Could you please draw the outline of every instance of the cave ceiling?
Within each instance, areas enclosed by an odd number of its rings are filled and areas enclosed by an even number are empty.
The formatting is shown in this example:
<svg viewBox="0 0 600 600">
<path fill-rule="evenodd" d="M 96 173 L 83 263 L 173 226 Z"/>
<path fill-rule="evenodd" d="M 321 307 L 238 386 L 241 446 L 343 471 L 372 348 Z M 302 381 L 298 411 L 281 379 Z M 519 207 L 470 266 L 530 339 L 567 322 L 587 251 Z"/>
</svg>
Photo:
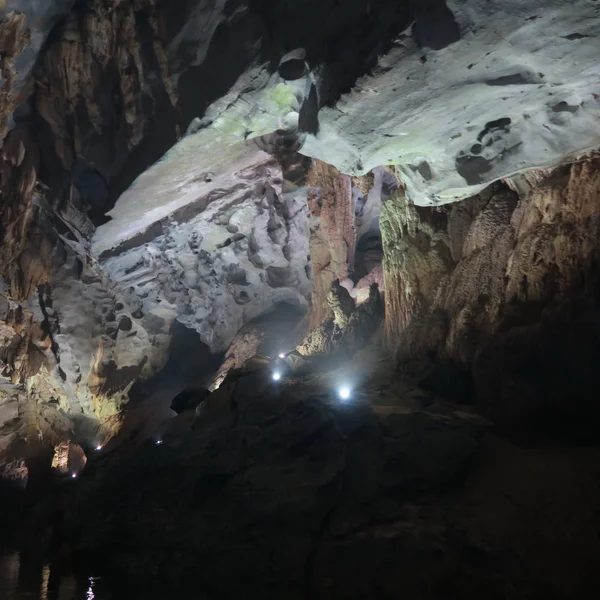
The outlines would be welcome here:
<svg viewBox="0 0 600 600">
<path fill-rule="evenodd" d="M 176 93 L 181 122 L 186 128 L 195 117 L 203 119 L 196 132 L 209 152 L 199 156 L 198 143 L 178 149 L 179 156 L 190 150 L 203 163 L 227 161 L 237 145 L 281 129 L 296 129 L 300 153 L 332 164 L 342 172 L 359 176 L 380 165 L 398 165 L 414 203 L 425 205 L 443 203 L 466 197 L 493 181 L 528 169 L 553 165 L 599 144 L 600 82 L 596 43 L 600 30 L 600 7 L 593 1 L 514 0 L 504 1 L 461 0 L 408 2 L 354 0 L 350 2 L 188 2 L 176 7 L 160 0 L 133 3 L 137 15 L 150 7 L 159 16 L 172 88 Z M 28 35 L 11 63 L 12 81 L 4 81 L 18 115 L 27 113 L 26 82 L 55 24 L 73 7 L 70 0 L 53 3 L 7 0 L 1 6 L 3 19 L 24 19 L 20 29 Z M 123 217 L 131 195 L 123 197 L 113 216 L 116 221 Z M 151 177 L 144 177 L 141 188 L 152 189 Z M 106 11 L 121 3 L 99 3 Z M 157 74 L 147 73 L 146 87 Z M 162 182 L 156 197 L 164 195 L 165 186 Z M 14 115 L 7 115 L 9 128 L 14 124 Z M 156 158 L 169 146 L 155 149 Z M 112 243 L 109 234 L 99 236 Z"/>
<path fill-rule="evenodd" d="M 594 40 L 600 35 L 600 6 L 586 0 L 567 3 L 539 0 L 496 2 L 460 1 L 415 3 L 397 20 L 398 34 L 390 39 L 369 71 L 347 92 L 338 67 L 300 50 L 283 57 L 277 71 L 271 63 L 255 62 L 241 74 L 227 95 L 209 107 L 202 120 L 191 124 L 195 141 L 184 141 L 140 179 L 120 200 L 112 215 L 115 221 L 98 231 L 97 242 L 100 251 L 119 242 L 133 195 L 149 197 L 164 208 L 144 213 L 146 218 L 162 218 L 176 195 L 182 178 L 193 176 L 185 167 L 187 154 L 194 157 L 196 172 L 217 171 L 222 158 L 229 166 L 248 144 L 278 130 L 294 137 L 300 153 L 334 165 L 343 173 L 361 176 L 380 165 L 397 165 L 413 202 L 420 205 L 442 204 L 470 196 L 493 181 L 533 168 L 550 167 L 600 144 L 600 72 Z M 170 189 L 163 174 L 166 162 L 180 172 Z"/>
</svg>

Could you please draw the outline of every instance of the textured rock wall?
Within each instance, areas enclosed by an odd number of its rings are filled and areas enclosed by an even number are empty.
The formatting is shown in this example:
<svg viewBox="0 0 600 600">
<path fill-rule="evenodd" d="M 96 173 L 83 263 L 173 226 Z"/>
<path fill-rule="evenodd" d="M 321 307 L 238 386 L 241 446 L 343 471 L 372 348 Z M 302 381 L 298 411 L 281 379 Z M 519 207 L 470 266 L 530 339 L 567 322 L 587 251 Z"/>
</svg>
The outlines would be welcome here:
<svg viewBox="0 0 600 600">
<path fill-rule="evenodd" d="M 126 297 L 134 318 L 151 334 L 168 332 L 170 323 L 175 319 L 199 333 L 202 340 L 214 352 L 225 351 L 239 329 L 254 318 L 283 300 L 306 308 L 311 286 L 308 265 L 308 216 L 305 190 L 283 193 L 281 169 L 275 160 L 260 152 L 254 162 L 226 178 L 213 174 L 218 183 L 217 194 L 212 189 L 207 196 L 191 195 L 195 203 L 184 207 L 189 217 L 182 219 L 178 212 L 166 219 L 160 231 L 152 236 L 152 230 L 140 237 L 132 238 L 127 246 L 111 251 L 102 263 L 107 273 L 117 284 L 116 289 Z M 196 202 L 206 208 L 199 211 Z"/>
<path fill-rule="evenodd" d="M 418 204 L 444 203 L 470 194 L 498 178 L 534 166 L 552 164 L 598 143 L 596 62 L 597 10 L 586 0 L 578 0 L 566 10 L 549 0 L 501 3 L 462 2 L 402 3 L 392 0 L 221 2 L 149 0 L 91 0 L 83 3 L 0 0 L 0 169 L 1 293 L 11 307 L 3 324 L 5 374 L 30 406 L 31 398 L 92 419 L 86 430 L 114 417 L 132 380 L 160 369 L 169 345 L 169 324 L 176 319 L 197 331 L 211 348 L 222 351 L 242 324 L 281 299 L 303 303 L 310 290 L 304 190 L 285 187 L 263 172 L 269 159 L 246 141 L 253 140 L 282 157 L 288 151 L 284 171 L 302 171 L 307 164 L 294 153 L 317 157 L 309 203 L 312 214 L 312 260 L 315 273 L 314 325 L 327 317 L 326 294 L 337 277 L 356 300 L 383 277 L 377 266 L 378 238 L 370 236 L 379 214 L 382 165 L 395 165 L 410 198 Z M 529 222 L 536 232 L 563 222 L 562 215 L 539 225 L 527 208 L 523 223 L 513 223 L 530 194 L 515 177 L 516 193 L 500 186 L 451 209 L 421 211 L 404 202 L 383 212 L 391 341 L 396 347 L 416 327 L 415 318 L 434 316 L 436 325 L 412 336 L 410 347 L 441 348 L 438 354 L 469 365 L 485 336 L 497 333 L 527 288 L 527 307 L 572 281 L 560 259 L 583 241 L 560 229 L 555 259 L 537 265 L 535 253 L 523 266 L 515 249 L 530 252 L 519 236 Z M 121 196 L 131 182 L 169 149 L 186 129 L 190 134 Z M 334 108 L 330 107 L 378 60 L 378 67 Z M 515 267 L 506 284 L 500 284 L 503 261 Z M 377 166 L 373 177 L 349 178 L 325 163 L 357 176 Z M 581 232 L 582 222 L 572 215 L 574 229 Z M 104 216 L 120 196 L 108 222 Z M 570 262 L 586 258 L 583 249 Z"/>
<path fill-rule="evenodd" d="M 597 77 L 596 45 L 600 31 L 600 16 L 595 2 L 576 0 L 566 4 L 548 0 L 515 0 L 483 2 L 479 0 L 407 2 L 408 24 L 398 33 L 389 52 L 380 57 L 378 67 L 361 80 L 333 107 L 325 106 L 318 112 L 319 130 L 308 134 L 301 152 L 324 161 L 350 175 L 361 175 L 379 166 L 397 165 L 411 201 L 424 206 L 437 205 L 469 197 L 494 181 L 531 168 L 544 168 L 560 164 L 567 157 L 599 146 L 600 87 Z"/>
<path fill-rule="evenodd" d="M 588 353 L 596 354 L 597 247 L 600 218 L 600 161 L 592 157 L 554 170 L 531 172 L 491 187 L 475 197 L 444 208 L 419 208 L 409 203 L 401 190 L 383 205 L 381 222 L 385 253 L 386 325 L 389 343 L 406 371 L 427 378 L 432 358 L 450 361 L 468 371 L 473 366 L 477 397 L 498 421 L 513 425 L 534 415 L 567 413 L 574 418 L 600 415 L 589 395 L 593 393 Z M 439 387 L 445 385 L 442 371 L 435 372 Z M 580 347 L 575 339 L 582 333 Z"/>
<path fill-rule="evenodd" d="M 52 283 L 40 284 L 28 298 L 18 302 L 4 294 L 0 295 L 1 365 L 0 405 L 4 412 L 11 406 L 15 410 L 0 423 L 0 464 L 24 456 L 49 456 L 46 467 L 50 467 L 53 447 L 63 441 L 76 440 L 89 450 L 118 430 L 121 407 L 127 399 L 127 391 L 137 378 L 162 366 L 169 340 L 168 336 L 150 339 L 148 333 L 132 321 L 131 311 L 90 257 L 75 250 L 76 243 L 66 238 L 62 239 L 55 233 L 54 242 L 47 231 L 52 259 Z"/>
<path fill-rule="evenodd" d="M 37 285 L 48 280 L 50 267 L 50 256 L 52 243 L 47 243 L 43 232 L 36 222 L 35 192 L 39 163 L 38 150 L 31 141 L 26 131 L 19 128 L 11 131 L 0 150 L 0 192 L 2 199 L 0 210 L 0 230 L 2 234 L 2 244 L 0 248 L 0 275 L 5 282 L 7 290 L 14 299 L 20 300 L 28 297 Z"/>
<path fill-rule="evenodd" d="M 311 315 L 311 326 L 319 326 L 329 314 L 329 308 L 326 299 L 334 280 L 344 280 L 349 278 L 354 266 L 354 255 L 356 243 L 356 235 L 351 178 L 340 173 L 333 167 L 319 161 L 313 161 L 308 180 L 313 187 L 309 197 L 309 208 L 311 216 L 310 247 L 313 278 L 313 285 Z"/>
<path fill-rule="evenodd" d="M 176 109 L 177 95 L 173 85 L 167 56 L 163 22 L 153 0 L 118 2 L 97 0 L 74 9 L 53 34 L 53 39 L 41 57 L 37 66 L 33 107 L 39 130 L 38 139 L 43 142 L 49 155 L 45 162 L 47 170 L 44 174 L 56 197 L 63 196 L 65 187 L 72 186 L 95 218 L 100 219 L 106 210 L 141 170 L 160 157 L 178 138 L 178 123 Z M 142 144 L 145 157 L 137 156 L 135 151 Z"/>
<path fill-rule="evenodd" d="M 8 130 L 14 126 L 13 112 L 27 97 L 31 91 L 28 79 L 34 67 L 37 55 L 55 24 L 69 12 L 75 0 L 59 0 L 49 3 L 42 0 L 3 0 L 0 5 L 0 140 L 4 139 Z"/>
</svg>

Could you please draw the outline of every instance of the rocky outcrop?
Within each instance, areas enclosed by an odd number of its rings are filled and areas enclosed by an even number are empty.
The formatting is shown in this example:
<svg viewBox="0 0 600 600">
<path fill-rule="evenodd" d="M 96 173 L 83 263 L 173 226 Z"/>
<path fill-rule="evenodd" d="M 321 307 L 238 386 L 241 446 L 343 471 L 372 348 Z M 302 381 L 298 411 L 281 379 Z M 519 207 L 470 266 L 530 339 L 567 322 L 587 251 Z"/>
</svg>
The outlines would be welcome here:
<svg viewBox="0 0 600 600">
<path fill-rule="evenodd" d="M 526 423 L 543 429 L 570 422 L 595 423 L 600 416 L 595 400 L 596 388 L 588 357 L 596 345 L 597 252 L 593 240 L 598 238 L 599 159 L 592 157 L 555 170 L 533 172 L 501 183 L 468 200 L 443 208 L 418 208 L 406 200 L 402 191 L 384 204 L 381 220 L 385 254 L 384 263 L 388 339 L 403 367 L 443 386 L 453 387 L 441 370 L 429 372 L 429 358 L 450 362 L 467 372 L 473 367 L 477 398 L 498 424 L 517 429 Z M 464 399 L 469 397 L 468 387 L 458 386 L 457 394 Z"/>
<path fill-rule="evenodd" d="M 41 49 L 54 25 L 69 12 L 75 0 L 59 0 L 50 4 L 38 1 L 24 2 L 17 0 L 3 0 L 0 5 L 0 140 L 4 139 L 8 130 L 14 126 L 13 112 L 29 96 L 28 79 L 34 67 L 38 53 Z"/>
<path fill-rule="evenodd" d="M 77 505 L 86 509 L 84 522 L 77 511 L 69 514 L 67 526 L 80 558 L 102 554 L 113 571 L 126 565 L 129 572 L 140 572 L 167 587 L 205 589 L 220 597 L 264 597 L 265 591 L 290 598 L 321 597 L 346 585 L 336 573 L 331 579 L 322 574 L 333 553 L 358 553 L 347 565 L 359 565 L 363 551 L 372 548 L 382 560 L 386 553 L 378 543 L 377 527 L 389 529 L 389 540 L 407 553 L 418 547 L 434 552 L 434 536 L 423 527 L 396 529 L 407 515 L 406 498 L 432 493 L 461 477 L 480 447 L 484 424 L 463 415 L 410 412 L 398 407 L 370 407 L 357 398 L 349 405 L 340 404 L 332 395 L 325 380 L 301 381 L 289 386 L 274 386 L 263 369 L 252 369 L 228 379 L 218 391 L 228 388 L 231 411 L 205 413 L 191 432 L 181 417 L 173 421 L 160 446 L 148 444 L 124 461 L 105 460 L 82 490 Z M 408 582 L 444 576 L 451 564 L 441 559 L 434 572 L 413 570 Z M 99 490 L 112 489 L 110 508 L 99 502 Z M 158 528 L 164 532 L 159 538 L 151 533 Z M 154 570 L 148 572 L 149 559 Z M 198 560 L 204 567 L 198 572 Z"/>
<path fill-rule="evenodd" d="M 296 346 L 307 327 L 307 314 L 295 306 L 285 303 L 281 303 L 251 321 L 239 330 L 226 352 L 221 365 L 210 386 L 211 390 L 217 389 L 225 379 L 230 371 L 242 368 L 251 359 L 256 356 L 268 356 L 276 359 L 286 355 Z"/>
<path fill-rule="evenodd" d="M 311 360 L 310 368 L 318 370 L 322 365 L 330 362 L 335 363 L 342 356 L 350 356 L 365 346 L 378 332 L 382 324 L 384 313 L 382 300 L 377 284 L 372 284 L 369 290 L 369 296 L 367 300 L 357 306 L 344 287 L 343 288 L 336 280 L 327 296 L 327 302 L 330 308 L 331 315 L 318 327 L 312 328 L 296 348 L 296 353 L 300 356 Z M 305 369 L 307 364 L 302 364 Z"/>
<path fill-rule="evenodd" d="M 353 271 L 356 240 L 351 179 L 325 163 L 314 161 L 309 174 L 308 182 L 314 188 L 309 197 L 309 207 L 311 218 L 310 244 L 313 281 L 311 326 L 319 326 L 330 313 L 326 300 L 334 280 L 347 280 Z"/>
<path fill-rule="evenodd" d="M 548 167 L 561 163 L 566 157 L 599 145 L 600 87 L 592 75 L 597 61 L 593 42 L 600 34 L 597 7 L 585 0 L 571 3 L 566 13 L 553 2 L 531 0 L 491 5 L 474 1 L 460 2 L 449 0 L 413 4 L 407 28 L 395 38 L 391 51 L 381 58 L 373 73 L 357 82 L 355 88 L 335 105 L 319 111 L 319 131 L 307 136 L 301 152 L 331 164 L 345 174 L 361 175 L 381 165 L 397 165 L 409 196 L 416 205 L 437 205 L 468 197 L 495 180 L 535 167 Z"/>
<path fill-rule="evenodd" d="M 598 540 L 596 535 L 599 467 L 598 448 L 520 448 L 485 434 L 487 424 L 399 381 L 387 361 L 380 363 L 371 347 L 344 364 L 345 377 L 355 376 L 351 398 L 343 402 L 338 396 L 339 370 L 272 383 L 269 363 L 257 360 L 227 378 L 213 399 L 222 406 L 205 410 L 192 426 L 184 414 L 163 427 L 162 445 L 147 443 L 130 452 L 96 459 L 70 493 L 69 509 L 61 533 L 69 542 L 61 549 L 74 553 L 80 565 L 90 561 L 97 570 L 134 583 L 138 592 L 150 583 L 152 588 L 229 598 L 264 598 L 266 594 L 288 598 L 391 598 L 401 586 L 405 598 L 439 600 L 454 596 L 476 600 L 484 593 L 505 597 L 508 584 L 511 598 L 532 598 L 548 595 L 576 599 L 598 589 Z M 109 490 L 111 503 L 102 499 Z"/>
<path fill-rule="evenodd" d="M 193 135 L 155 167 L 165 176 L 160 178 L 156 172 L 146 174 L 118 203 L 113 221 L 99 228 L 95 238 L 94 249 L 105 256 L 102 265 L 132 309 L 134 318 L 152 334 L 168 333 L 169 325 L 174 319 L 199 333 L 202 340 L 214 353 L 226 350 L 239 329 L 251 320 L 280 302 L 287 302 L 306 307 L 311 284 L 307 267 L 308 255 L 308 218 L 305 191 L 283 193 L 281 168 L 267 155 L 250 146 L 242 150 L 243 154 L 220 169 L 216 161 L 210 174 L 182 162 L 194 142 Z M 145 186 L 147 178 L 150 185 L 158 185 L 151 194 Z M 145 218 L 139 218 L 139 209 L 144 210 Z M 177 152 L 186 149 L 185 156 Z"/>
</svg>

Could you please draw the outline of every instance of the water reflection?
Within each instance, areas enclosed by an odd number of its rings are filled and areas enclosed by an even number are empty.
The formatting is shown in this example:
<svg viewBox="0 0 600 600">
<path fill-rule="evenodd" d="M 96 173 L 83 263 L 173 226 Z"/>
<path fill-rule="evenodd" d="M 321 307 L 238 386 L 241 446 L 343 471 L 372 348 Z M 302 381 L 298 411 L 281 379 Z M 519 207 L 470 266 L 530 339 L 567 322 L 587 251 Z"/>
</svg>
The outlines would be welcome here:
<svg viewBox="0 0 600 600">
<path fill-rule="evenodd" d="M 113 600 L 113 596 L 106 591 L 106 593 L 98 593 L 97 586 L 97 579 L 93 577 L 81 578 L 60 574 L 53 569 L 52 564 L 23 560 L 18 550 L 0 554 L 0 599 L 5 600 Z"/>
<path fill-rule="evenodd" d="M 86 600 L 94 600 L 95 598 L 94 589 L 95 583 L 95 579 L 91 577 L 89 579 L 89 585 L 88 589 L 86 593 Z"/>
<path fill-rule="evenodd" d="M 50 565 L 45 564 L 42 569 L 42 581 L 40 593 L 40 600 L 49 600 L 49 596 L 48 594 L 49 590 L 50 576 Z"/>
<path fill-rule="evenodd" d="M 15 600 L 15 590 L 18 588 L 20 563 L 18 552 L 14 552 L 0 557 L 0 591 L 4 592 L 3 598 L 5 597 L 9 600 Z M 5 588 L 3 590 L 3 583 Z"/>
<path fill-rule="evenodd" d="M 171 591 L 141 589 L 132 582 L 123 581 L 115 582 L 100 577 L 65 574 L 50 563 L 32 559 L 17 551 L 4 552 L 0 547 L 0 600 L 143 600 L 190 600 L 188 595 L 175 593 Z M 194 600 L 207 600 L 199 590 Z"/>
</svg>

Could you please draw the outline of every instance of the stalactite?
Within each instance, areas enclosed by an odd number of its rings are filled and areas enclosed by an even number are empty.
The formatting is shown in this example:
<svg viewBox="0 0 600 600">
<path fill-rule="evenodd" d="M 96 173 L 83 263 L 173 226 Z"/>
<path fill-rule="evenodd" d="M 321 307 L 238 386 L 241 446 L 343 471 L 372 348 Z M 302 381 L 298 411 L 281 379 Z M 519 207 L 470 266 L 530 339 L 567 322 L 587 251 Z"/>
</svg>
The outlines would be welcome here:
<svg viewBox="0 0 600 600">
<path fill-rule="evenodd" d="M 385 333 L 388 348 L 394 352 L 399 348 L 406 328 L 420 312 L 422 299 L 420 295 L 419 266 L 427 268 L 426 259 L 412 242 L 416 237 L 418 218 L 414 205 L 407 199 L 404 189 L 400 188 L 381 206 L 380 225 L 384 255 L 383 262 L 383 274 L 385 290 L 385 306 L 386 310 Z"/>
<path fill-rule="evenodd" d="M 333 167 L 315 159 L 308 175 L 308 183 L 314 188 L 309 197 L 309 209 L 316 225 L 311 227 L 311 257 L 313 268 L 313 282 L 311 327 L 319 326 L 330 313 L 326 300 L 333 281 L 346 279 L 350 274 L 354 264 L 354 255 L 356 244 L 356 235 L 350 177 L 341 174 Z"/>
</svg>

